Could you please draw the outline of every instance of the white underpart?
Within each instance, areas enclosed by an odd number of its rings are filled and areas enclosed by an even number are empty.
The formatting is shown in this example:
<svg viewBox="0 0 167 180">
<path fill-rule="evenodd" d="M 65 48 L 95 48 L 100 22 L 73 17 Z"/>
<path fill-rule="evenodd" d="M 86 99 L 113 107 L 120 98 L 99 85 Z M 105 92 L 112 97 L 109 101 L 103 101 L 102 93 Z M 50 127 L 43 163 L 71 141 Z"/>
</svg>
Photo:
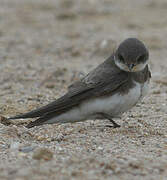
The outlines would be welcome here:
<svg viewBox="0 0 167 180">
<path fill-rule="evenodd" d="M 89 119 L 93 119 L 94 115 L 101 112 L 109 114 L 113 117 L 117 117 L 123 113 L 130 109 L 145 96 L 148 90 L 148 82 L 147 82 L 143 84 L 142 85 L 136 82 L 135 81 L 135 85 L 129 92 L 129 93 L 124 95 L 116 94 L 112 96 L 108 97 L 102 97 L 85 101 L 78 106 L 58 116 L 47 121 L 46 123 L 61 123 L 76 122 L 83 121 Z"/>
</svg>

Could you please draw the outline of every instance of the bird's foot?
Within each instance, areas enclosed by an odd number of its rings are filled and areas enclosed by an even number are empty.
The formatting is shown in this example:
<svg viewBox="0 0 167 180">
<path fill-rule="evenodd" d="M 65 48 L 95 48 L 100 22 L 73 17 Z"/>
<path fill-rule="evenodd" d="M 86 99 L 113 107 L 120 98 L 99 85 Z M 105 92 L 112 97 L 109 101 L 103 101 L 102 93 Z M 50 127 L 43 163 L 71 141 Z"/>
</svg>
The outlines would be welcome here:
<svg viewBox="0 0 167 180">
<path fill-rule="evenodd" d="M 115 123 L 112 125 L 107 125 L 104 127 L 115 128 L 120 128 L 121 126 L 119 124 Z"/>
<path fill-rule="evenodd" d="M 114 128 L 119 128 L 121 126 L 115 122 L 110 115 L 104 113 L 100 113 L 103 117 L 109 120 L 113 125 L 106 125 L 106 127 L 110 127 L 111 129 L 111 127 Z"/>
<path fill-rule="evenodd" d="M 111 127 L 116 128 L 122 127 L 121 126 L 111 119 L 108 120 L 111 122 L 112 122 L 113 126 Z"/>
</svg>

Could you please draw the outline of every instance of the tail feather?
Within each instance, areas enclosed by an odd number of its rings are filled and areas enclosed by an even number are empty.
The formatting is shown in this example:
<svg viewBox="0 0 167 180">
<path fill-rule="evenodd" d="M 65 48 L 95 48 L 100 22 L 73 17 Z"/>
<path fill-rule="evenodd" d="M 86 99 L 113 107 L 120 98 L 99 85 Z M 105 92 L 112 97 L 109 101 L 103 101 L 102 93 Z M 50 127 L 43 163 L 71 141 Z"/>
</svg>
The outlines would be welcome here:
<svg viewBox="0 0 167 180">
<path fill-rule="evenodd" d="M 40 117 L 44 115 L 49 112 L 56 111 L 56 110 L 59 111 L 62 109 L 64 109 L 69 108 L 69 104 L 67 103 L 69 99 L 67 98 L 65 97 L 67 96 L 64 96 L 60 98 L 45 106 L 43 106 L 39 108 L 29 112 L 22 114 L 7 118 L 10 120 L 16 119 L 29 118 L 35 118 Z"/>
<path fill-rule="evenodd" d="M 26 118 L 24 119 L 29 118 L 34 118 L 39 117 L 41 113 L 35 112 L 36 111 L 33 111 L 23 114 L 18 115 L 11 117 L 8 118 L 8 120 L 19 119 L 23 119 Z"/>
<path fill-rule="evenodd" d="M 55 117 L 63 113 L 63 111 L 59 113 L 57 111 L 53 111 L 53 112 L 46 113 L 46 114 L 40 117 L 34 121 L 31 122 L 25 127 L 30 128 L 31 128 L 35 126 L 39 126 L 43 124 L 47 123 L 47 121 L 54 117 Z"/>
<path fill-rule="evenodd" d="M 31 128 L 35 126 L 39 126 L 43 124 L 44 123 L 40 121 L 40 118 L 36 120 L 29 123 L 26 127 L 27 128 Z"/>
</svg>

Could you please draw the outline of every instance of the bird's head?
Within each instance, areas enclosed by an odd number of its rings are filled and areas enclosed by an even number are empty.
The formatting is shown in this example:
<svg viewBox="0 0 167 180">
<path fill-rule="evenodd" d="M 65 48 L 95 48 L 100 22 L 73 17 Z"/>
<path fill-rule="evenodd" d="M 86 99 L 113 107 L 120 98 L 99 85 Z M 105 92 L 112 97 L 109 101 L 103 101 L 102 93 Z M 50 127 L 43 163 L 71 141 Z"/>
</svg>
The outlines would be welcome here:
<svg viewBox="0 0 167 180">
<path fill-rule="evenodd" d="M 143 43 L 137 39 L 135 38 L 129 38 L 127 39 L 121 43 L 115 53 L 114 58 L 115 64 L 121 69 L 125 71 L 132 72 L 142 71 L 148 63 L 149 53 L 147 49 Z"/>
</svg>

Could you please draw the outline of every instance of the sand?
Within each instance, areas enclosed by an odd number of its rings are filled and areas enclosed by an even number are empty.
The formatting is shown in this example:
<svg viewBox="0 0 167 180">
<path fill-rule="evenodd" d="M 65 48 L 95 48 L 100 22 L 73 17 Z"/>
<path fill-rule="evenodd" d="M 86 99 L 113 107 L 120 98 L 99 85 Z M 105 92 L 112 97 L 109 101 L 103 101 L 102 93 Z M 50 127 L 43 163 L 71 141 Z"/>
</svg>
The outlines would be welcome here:
<svg viewBox="0 0 167 180">
<path fill-rule="evenodd" d="M 91 180 L 105 179 L 122 180 L 167 180 L 167 133 L 166 118 L 167 110 L 166 106 L 167 98 L 167 43 L 166 39 L 167 35 L 167 4 L 166 0 L 150 0 L 146 1 L 130 0 L 101 0 L 63 0 L 59 1 L 45 0 L 0 0 L 0 111 L 1 119 L 31 110 L 46 104 L 63 95 L 70 84 L 105 60 L 114 50 L 120 42 L 129 37 L 137 37 L 147 45 L 150 53 L 150 65 L 152 72 L 152 77 L 149 94 L 144 100 L 130 111 L 124 114 L 122 118 L 116 121 L 122 126 L 118 129 L 107 128 L 108 121 L 88 121 L 80 123 L 59 125 L 46 125 L 26 130 L 25 125 L 32 119 L 12 121 L 10 125 L 0 123 L 0 180 L 43 180 L 47 179 L 62 180 L 76 179 Z"/>
</svg>

